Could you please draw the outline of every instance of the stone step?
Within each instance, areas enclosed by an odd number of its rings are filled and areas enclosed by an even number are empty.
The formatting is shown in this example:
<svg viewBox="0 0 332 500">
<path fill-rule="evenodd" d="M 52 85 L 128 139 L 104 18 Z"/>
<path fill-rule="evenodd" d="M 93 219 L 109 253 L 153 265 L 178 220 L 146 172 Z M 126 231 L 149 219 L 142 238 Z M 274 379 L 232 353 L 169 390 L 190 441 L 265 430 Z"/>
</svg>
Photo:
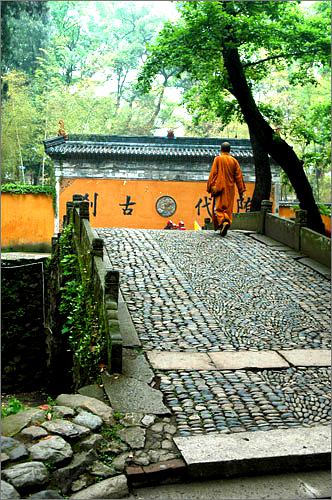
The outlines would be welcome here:
<svg viewBox="0 0 332 500">
<path fill-rule="evenodd" d="M 264 473 L 276 473 L 286 471 L 306 470 L 330 467 L 331 455 L 331 430 L 329 426 L 319 425 L 311 428 L 278 429 L 269 431 L 243 432 L 236 434 L 209 434 L 185 437 L 175 437 L 174 441 L 187 465 L 190 476 L 196 478 L 229 477 L 241 475 L 241 476 Z"/>
<path fill-rule="evenodd" d="M 331 365 L 331 351 L 323 349 L 292 349 L 294 350 L 264 351 L 243 351 L 229 352 L 225 351 L 205 353 L 162 351 L 153 350 L 147 352 L 147 357 L 153 368 L 159 370 L 228 370 L 251 369 L 278 369 L 289 368 L 290 366 L 311 367 L 322 367 Z"/>
</svg>

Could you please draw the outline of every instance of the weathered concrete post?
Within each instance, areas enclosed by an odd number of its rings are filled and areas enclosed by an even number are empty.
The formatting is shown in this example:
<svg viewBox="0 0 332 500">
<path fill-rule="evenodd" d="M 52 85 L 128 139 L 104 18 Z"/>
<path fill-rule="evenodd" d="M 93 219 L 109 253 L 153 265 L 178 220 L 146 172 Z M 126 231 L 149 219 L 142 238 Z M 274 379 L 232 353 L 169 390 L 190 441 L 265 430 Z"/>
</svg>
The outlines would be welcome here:
<svg viewBox="0 0 332 500">
<path fill-rule="evenodd" d="M 79 210 L 80 218 L 89 220 L 89 202 L 87 201 L 80 201 L 79 204 Z"/>
<path fill-rule="evenodd" d="M 63 227 L 70 223 L 71 214 L 73 209 L 74 205 L 73 201 L 69 201 L 67 202 L 66 203 L 66 215 L 64 215 L 63 220 Z"/>
<path fill-rule="evenodd" d="M 118 305 L 119 283 L 119 272 L 114 270 L 110 270 L 106 272 L 105 279 L 105 307 L 107 326 L 107 331 L 109 336 L 108 363 L 108 369 L 116 373 L 122 373 L 122 340 L 118 318 L 118 311 L 117 313 Z"/>
<path fill-rule="evenodd" d="M 53 255 L 55 254 L 58 243 L 59 240 L 57 235 L 54 235 L 51 240 L 51 254 Z"/>
<path fill-rule="evenodd" d="M 265 226 L 266 214 L 268 213 L 272 213 L 272 202 L 269 200 L 262 200 L 261 205 L 260 218 L 258 226 L 258 233 L 264 235 L 265 233 Z"/>
<path fill-rule="evenodd" d="M 301 249 L 301 228 L 307 226 L 307 212 L 306 210 L 298 209 L 299 210 L 295 210 L 295 219 L 294 230 L 295 234 L 294 239 L 294 247 L 296 251 L 300 251 Z"/>
<path fill-rule="evenodd" d="M 103 260 L 103 254 L 104 242 L 102 238 L 94 238 L 92 241 L 92 255 L 95 256 L 101 257 Z"/>
</svg>

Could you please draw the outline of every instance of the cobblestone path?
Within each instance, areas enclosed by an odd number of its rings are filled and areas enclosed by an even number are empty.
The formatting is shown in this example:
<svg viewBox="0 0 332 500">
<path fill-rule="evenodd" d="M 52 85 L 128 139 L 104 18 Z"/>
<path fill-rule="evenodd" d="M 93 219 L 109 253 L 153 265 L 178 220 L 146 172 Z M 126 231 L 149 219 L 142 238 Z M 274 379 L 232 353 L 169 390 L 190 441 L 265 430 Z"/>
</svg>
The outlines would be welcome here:
<svg viewBox="0 0 332 500">
<path fill-rule="evenodd" d="M 240 232 L 230 231 L 225 239 L 211 231 L 168 231 L 121 229 L 98 229 L 98 234 L 104 239 L 113 268 L 120 270 L 120 286 L 144 351 L 194 352 L 290 350 L 297 349 L 330 349 L 330 284 L 328 280 L 295 260 L 292 255 L 269 247 Z M 237 432 L 329 423 L 330 403 L 329 369 L 322 367 L 293 367 L 280 370 L 221 370 L 213 371 L 191 370 L 173 370 L 158 372 L 166 402 L 176 416 L 179 436 L 211 432 Z"/>
</svg>

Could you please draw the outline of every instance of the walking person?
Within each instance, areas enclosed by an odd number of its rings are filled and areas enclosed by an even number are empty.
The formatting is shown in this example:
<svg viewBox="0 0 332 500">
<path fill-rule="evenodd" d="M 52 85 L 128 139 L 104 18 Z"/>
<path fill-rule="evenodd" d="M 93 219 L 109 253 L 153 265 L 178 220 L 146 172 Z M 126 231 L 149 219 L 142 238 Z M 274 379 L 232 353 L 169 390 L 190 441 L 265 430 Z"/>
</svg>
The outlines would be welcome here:
<svg viewBox="0 0 332 500">
<path fill-rule="evenodd" d="M 240 199 L 243 199 L 246 188 L 240 166 L 238 162 L 230 153 L 231 146 L 227 141 L 221 144 L 221 151 L 219 156 L 215 157 L 207 183 L 207 192 L 210 193 L 213 199 L 212 212 L 212 218 L 215 230 L 220 230 L 220 235 L 225 237 L 231 224 L 235 191 L 235 184 L 239 193 Z"/>
</svg>

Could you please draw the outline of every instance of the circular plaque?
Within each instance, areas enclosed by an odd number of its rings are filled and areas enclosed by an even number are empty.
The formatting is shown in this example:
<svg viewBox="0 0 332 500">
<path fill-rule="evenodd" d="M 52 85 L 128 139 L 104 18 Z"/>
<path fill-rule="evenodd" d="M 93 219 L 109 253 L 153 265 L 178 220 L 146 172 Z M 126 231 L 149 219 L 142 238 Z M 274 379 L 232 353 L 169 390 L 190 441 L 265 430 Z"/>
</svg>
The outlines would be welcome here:
<svg viewBox="0 0 332 500">
<path fill-rule="evenodd" d="M 162 196 L 157 200 L 156 205 L 156 209 L 159 215 L 163 216 L 164 217 L 168 217 L 172 216 L 175 212 L 177 207 L 176 202 L 172 197 L 168 196 Z"/>
</svg>

